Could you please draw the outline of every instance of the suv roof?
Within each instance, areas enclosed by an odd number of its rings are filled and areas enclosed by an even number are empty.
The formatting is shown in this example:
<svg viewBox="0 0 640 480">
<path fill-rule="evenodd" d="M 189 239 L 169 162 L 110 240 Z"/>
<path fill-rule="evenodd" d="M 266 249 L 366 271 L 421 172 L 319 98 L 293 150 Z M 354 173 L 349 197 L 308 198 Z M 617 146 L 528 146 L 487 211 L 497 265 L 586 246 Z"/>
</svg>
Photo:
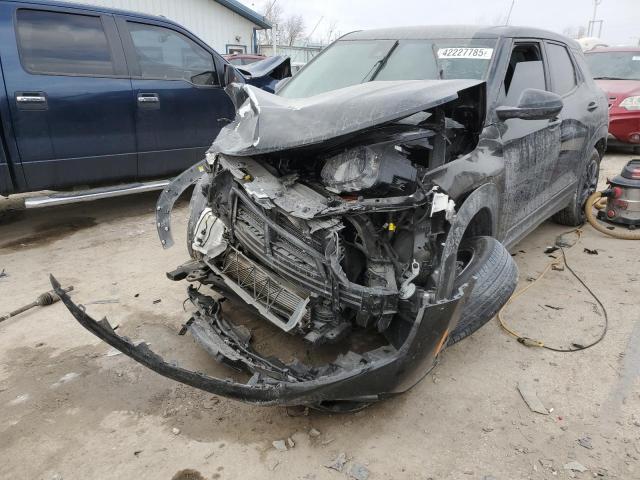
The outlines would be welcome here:
<svg viewBox="0 0 640 480">
<path fill-rule="evenodd" d="M 539 38 L 557 41 L 567 44 L 573 48 L 580 49 L 578 43 L 571 39 L 551 31 L 529 27 L 507 26 L 450 25 L 434 25 L 432 26 L 410 26 L 357 31 L 344 35 L 342 39 L 353 40 L 358 39 L 368 40 L 397 39 L 456 38 L 497 38 L 506 37 Z"/>
<path fill-rule="evenodd" d="M 585 53 L 592 53 L 613 52 L 640 52 L 640 47 L 626 46 L 621 46 L 619 47 L 599 47 L 586 51 Z"/>
</svg>

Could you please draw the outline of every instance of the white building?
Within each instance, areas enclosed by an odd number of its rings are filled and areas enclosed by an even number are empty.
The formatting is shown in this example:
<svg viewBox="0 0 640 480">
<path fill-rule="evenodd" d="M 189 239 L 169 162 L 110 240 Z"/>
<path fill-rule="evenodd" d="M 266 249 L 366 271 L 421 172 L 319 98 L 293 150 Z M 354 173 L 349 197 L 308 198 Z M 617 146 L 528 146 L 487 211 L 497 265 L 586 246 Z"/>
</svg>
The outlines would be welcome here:
<svg viewBox="0 0 640 480">
<path fill-rule="evenodd" d="M 195 34 L 221 54 L 232 53 L 253 53 L 257 51 L 256 31 L 262 29 L 270 29 L 271 25 L 263 16 L 245 6 L 236 0 L 61 0 L 76 3 L 81 3 L 137 12 L 165 17 L 180 24 Z"/>
</svg>

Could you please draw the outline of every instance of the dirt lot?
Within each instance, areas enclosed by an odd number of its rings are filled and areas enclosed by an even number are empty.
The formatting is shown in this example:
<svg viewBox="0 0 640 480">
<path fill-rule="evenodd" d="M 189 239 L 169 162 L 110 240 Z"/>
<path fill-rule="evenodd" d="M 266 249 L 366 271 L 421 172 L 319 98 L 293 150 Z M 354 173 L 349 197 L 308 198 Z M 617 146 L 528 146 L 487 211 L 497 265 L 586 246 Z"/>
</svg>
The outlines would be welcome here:
<svg viewBox="0 0 640 480">
<path fill-rule="evenodd" d="M 638 244 L 606 238 L 585 226 L 583 240 L 567 254 L 570 264 L 591 286 L 609 310 L 609 333 L 603 342 L 588 351 L 566 354 L 524 347 L 503 332 L 495 320 L 468 339 L 447 350 L 435 372 L 407 394 L 352 415 L 330 415 L 280 408 L 260 408 L 219 398 L 165 379 L 115 352 L 80 327 L 61 304 L 37 310 L 0 324 L 0 479 L 44 479 L 336 479 L 345 478 L 353 464 L 361 464 L 374 479 L 453 479 L 640 478 L 640 260 Z M 48 273 L 77 288 L 74 296 L 95 318 L 105 315 L 129 337 L 149 341 L 153 348 L 184 365 L 212 373 L 224 373 L 189 337 L 175 335 L 188 315 L 182 310 L 186 286 L 168 281 L 163 273 L 185 260 L 184 240 L 168 252 L 161 249 L 154 230 L 154 194 L 31 212 L 0 228 L 0 290 L 0 313 L 31 301 L 38 293 L 49 289 Z M 596 339 L 603 324 L 603 314 L 570 273 L 554 271 L 507 310 L 508 320 L 517 330 L 556 346 Z M 523 286 L 551 260 L 542 252 L 565 228 L 547 222 L 513 250 Z M 551 415 L 531 413 L 515 387 L 522 380 L 529 380 Z M 602 177 L 615 175 L 630 156 L 619 154 L 605 158 Z M 342 452 L 349 460 L 342 473 L 324 467 Z M 177 209 L 176 232 L 185 231 L 186 202 Z M 291 438 L 296 445 L 287 451 L 276 451 L 271 442 Z M 582 473 L 564 469 L 573 460 L 588 469 Z M 597 249 L 598 255 L 585 254 L 584 248 Z M 240 319 L 245 313 L 237 309 L 230 313 Z M 320 435 L 308 435 L 313 427 Z"/>
</svg>

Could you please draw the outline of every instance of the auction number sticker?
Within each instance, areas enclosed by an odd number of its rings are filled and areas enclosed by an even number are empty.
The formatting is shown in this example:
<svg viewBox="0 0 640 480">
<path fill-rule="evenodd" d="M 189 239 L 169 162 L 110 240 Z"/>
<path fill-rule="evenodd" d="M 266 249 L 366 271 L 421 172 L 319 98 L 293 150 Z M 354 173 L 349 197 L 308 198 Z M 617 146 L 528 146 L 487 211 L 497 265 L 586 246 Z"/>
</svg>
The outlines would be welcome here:
<svg viewBox="0 0 640 480">
<path fill-rule="evenodd" d="M 460 47 L 449 47 L 438 49 L 438 59 L 483 59 L 487 60 L 492 58 L 493 52 L 493 48 Z"/>
</svg>

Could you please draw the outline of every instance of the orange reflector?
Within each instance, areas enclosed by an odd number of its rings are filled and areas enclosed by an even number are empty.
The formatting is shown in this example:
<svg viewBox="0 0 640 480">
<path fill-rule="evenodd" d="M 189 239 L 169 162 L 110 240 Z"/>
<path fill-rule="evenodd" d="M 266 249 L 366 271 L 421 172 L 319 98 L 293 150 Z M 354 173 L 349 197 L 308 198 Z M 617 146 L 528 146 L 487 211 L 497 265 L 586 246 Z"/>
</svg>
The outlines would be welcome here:
<svg viewBox="0 0 640 480">
<path fill-rule="evenodd" d="M 436 348 L 434 355 L 434 357 L 438 355 L 442 349 L 444 345 L 449 333 L 449 329 L 447 328 L 443 334 Z"/>
</svg>

